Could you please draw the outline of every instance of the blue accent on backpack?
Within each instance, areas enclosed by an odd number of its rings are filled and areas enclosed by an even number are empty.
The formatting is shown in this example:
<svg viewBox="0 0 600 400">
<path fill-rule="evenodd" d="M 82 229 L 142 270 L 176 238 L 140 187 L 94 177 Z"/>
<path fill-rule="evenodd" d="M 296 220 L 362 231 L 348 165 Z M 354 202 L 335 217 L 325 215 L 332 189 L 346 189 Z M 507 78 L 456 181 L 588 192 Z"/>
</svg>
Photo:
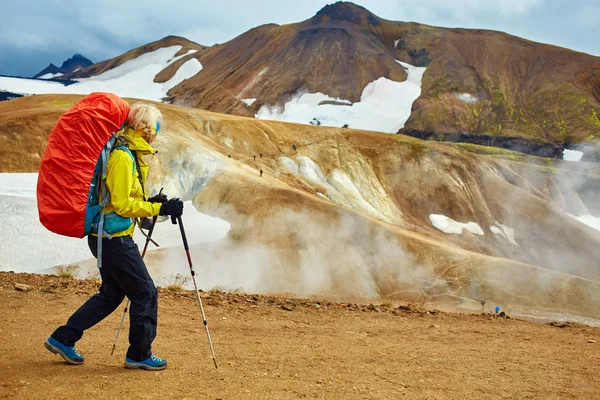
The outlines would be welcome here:
<svg viewBox="0 0 600 400">
<path fill-rule="evenodd" d="M 120 150 L 124 151 L 130 155 L 132 159 L 132 173 L 134 173 L 137 161 L 128 147 L 120 143 L 118 146 L 113 147 L 117 139 L 116 134 L 109 140 L 102 150 L 97 162 L 88 193 L 88 200 L 85 213 L 84 232 L 84 236 L 94 233 L 98 234 L 98 255 L 97 260 L 98 268 L 101 268 L 102 248 L 101 243 L 103 237 L 113 238 L 109 235 L 128 229 L 133 223 L 132 218 L 123 217 L 113 212 L 104 214 L 104 207 L 110 200 L 110 194 L 107 189 L 105 183 L 108 160 L 110 153 L 114 150 Z"/>
</svg>

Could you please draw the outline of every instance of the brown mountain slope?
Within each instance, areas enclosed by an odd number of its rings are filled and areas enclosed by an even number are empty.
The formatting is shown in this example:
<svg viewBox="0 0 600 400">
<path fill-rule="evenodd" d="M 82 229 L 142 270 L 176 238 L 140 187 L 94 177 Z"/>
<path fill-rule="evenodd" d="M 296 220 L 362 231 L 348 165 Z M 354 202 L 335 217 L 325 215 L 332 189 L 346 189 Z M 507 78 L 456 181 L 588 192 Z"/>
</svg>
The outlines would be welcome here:
<svg viewBox="0 0 600 400">
<path fill-rule="evenodd" d="M 398 43 L 400 55 L 409 49 L 424 48 L 429 52 L 432 61 L 424 77 L 422 95 L 414 104 L 414 111 L 405 128 L 446 133 L 465 132 L 498 136 L 522 136 L 543 141 L 578 141 L 600 133 L 600 125 L 595 117 L 600 108 L 594 74 L 600 66 L 600 58 L 553 46 L 539 44 L 498 32 L 452 29 L 435 29 L 421 27 L 402 35 L 403 41 Z M 459 100 L 455 97 L 456 93 L 470 93 L 480 100 L 470 104 Z"/>
<path fill-rule="evenodd" d="M 400 82 L 407 76 L 395 59 L 419 66 L 428 66 L 423 79 L 421 97 L 414 103 L 412 115 L 403 131 L 413 135 L 438 134 L 464 133 L 489 137 L 486 141 L 492 145 L 495 137 L 521 137 L 534 142 L 574 143 L 600 134 L 600 104 L 598 94 L 600 58 L 562 48 L 533 42 L 494 31 L 438 28 L 420 24 L 387 21 L 352 3 L 339 2 L 325 7 L 309 20 L 284 26 L 267 25 L 256 28 L 224 44 L 211 48 L 199 58 L 205 67 L 199 74 L 174 88 L 169 93 L 173 103 L 251 117 L 262 105 L 282 105 L 294 94 L 300 91 L 319 92 L 357 102 L 367 83 L 383 76 Z M 468 93 L 478 100 L 471 103 L 459 100 L 456 94 Z M 241 102 L 242 98 L 258 98 L 250 108 Z"/>
<path fill-rule="evenodd" d="M 194 246 L 193 253 L 202 260 L 206 276 L 228 274 L 234 285 L 250 285 L 254 290 L 326 295 L 344 300 L 357 294 L 409 300 L 427 300 L 469 308 L 478 307 L 482 298 L 510 307 L 525 307 L 597 316 L 600 309 L 600 271 L 596 262 L 600 255 L 600 233 L 567 215 L 597 213 L 597 197 L 600 174 L 597 164 L 549 163 L 541 159 L 517 156 L 512 153 L 476 154 L 463 147 L 426 142 L 401 135 L 273 122 L 212 113 L 197 109 L 161 104 L 166 126 L 156 143 L 159 153 L 151 160 L 153 173 L 149 178 L 149 194 L 163 186 L 167 194 L 193 200 L 201 211 L 224 218 L 232 224 L 227 240 Z M 56 121 L 55 110 L 66 111 L 77 96 L 33 96 L 0 104 L 0 141 L 0 171 L 36 171 L 31 154 L 42 154 L 46 135 Z M 186 265 L 181 253 L 168 250 L 155 253 L 148 261 L 154 275 L 173 273 L 172 265 Z M 482 232 L 443 233 L 432 225 L 431 214 L 443 214 L 459 222 L 477 223 Z M 7 134 L 13 127 L 26 125 L 34 117 L 38 122 L 16 137 Z M 18 146 L 18 141 L 31 143 L 30 147 Z M 501 226 L 508 228 L 503 235 L 497 233 Z"/>
<path fill-rule="evenodd" d="M 170 91 L 172 102 L 217 111 L 251 116 L 259 105 L 280 103 L 299 91 L 323 91 L 332 96 L 359 102 L 363 88 L 370 82 L 382 76 L 399 81 L 406 80 L 406 71 L 395 61 L 392 49 L 386 47 L 373 35 L 363 33 L 370 30 L 368 21 L 380 21 L 374 16 L 361 8 L 357 27 L 355 22 L 334 19 L 327 14 L 327 7 L 312 19 L 302 23 L 282 26 L 266 25 L 253 29 L 225 44 L 210 49 L 200 59 L 206 66 L 204 71 Z M 249 108 L 240 101 L 244 98 L 258 98 L 257 106 Z"/>
</svg>

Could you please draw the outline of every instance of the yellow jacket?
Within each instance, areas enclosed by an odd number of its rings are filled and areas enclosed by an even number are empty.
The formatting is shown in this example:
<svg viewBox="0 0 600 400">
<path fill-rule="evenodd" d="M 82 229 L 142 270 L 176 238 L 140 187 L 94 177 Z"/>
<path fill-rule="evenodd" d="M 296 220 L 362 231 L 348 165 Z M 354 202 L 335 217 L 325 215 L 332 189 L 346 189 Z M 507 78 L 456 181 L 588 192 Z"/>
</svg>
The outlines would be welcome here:
<svg viewBox="0 0 600 400">
<path fill-rule="evenodd" d="M 155 216 L 159 214 L 161 203 L 153 203 L 147 202 L 138 177 L 138 172 L 130 155 L 124 150 L 116 149 L 111 152 L 108 160 L 106 185 L 111 195 L 110 201 L 105 205 L 105 213 L 107 214 L 113 211 L 120 216 L 132 218 Z M 141 156 L 157 153 L 155 149 L 149 144 L 134 130 L 127 126 L 121 136 L 131 151 L 136 153 L 139 167 L 142 175 L 141 180 L 145 184 L 148 168 L 147 164 Z M 136 224 L 132 223 L 129 228 L 110 235 L 114 237 L 132 235 Z"/>
</svg>

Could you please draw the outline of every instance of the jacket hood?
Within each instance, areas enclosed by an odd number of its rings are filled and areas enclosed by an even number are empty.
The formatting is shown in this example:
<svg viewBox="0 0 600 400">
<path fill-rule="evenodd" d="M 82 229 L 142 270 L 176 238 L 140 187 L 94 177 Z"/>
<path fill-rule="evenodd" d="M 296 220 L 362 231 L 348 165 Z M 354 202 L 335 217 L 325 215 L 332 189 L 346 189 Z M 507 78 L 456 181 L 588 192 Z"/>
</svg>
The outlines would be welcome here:
<svg viewBox="0 0 600 400">
<path fill-rule="evenodd" d="M 119 137 L 123 139 L 126 143 L 131 151 L 136 151 L 139 155 L 154 154 L 157 152 L 139 133 L 130 127 L 126 127 L 123 131 L 119 133 Z"/>
</svg>

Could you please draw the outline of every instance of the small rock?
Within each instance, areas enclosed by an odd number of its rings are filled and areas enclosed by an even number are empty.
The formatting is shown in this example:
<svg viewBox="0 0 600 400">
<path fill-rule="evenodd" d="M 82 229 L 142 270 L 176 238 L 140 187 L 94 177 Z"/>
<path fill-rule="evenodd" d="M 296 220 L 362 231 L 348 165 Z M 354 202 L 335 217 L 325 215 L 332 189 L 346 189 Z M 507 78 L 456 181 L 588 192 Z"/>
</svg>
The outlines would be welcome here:
<svg viewBox="0 0 600 400">
<path fill-rule="evenodd" d="M 596 340 L 588 340 L 588 343 L 592 344 L 596 343 Z"/>
<path fill-rule="evenodd" d="M 438 329 L 442 328 L 439 326 L 441 325 L 435 324 L 431 325 L 430 324 L 429 328 Z"/>
<path fill-rule="evenodd" d="M 32 287 L 28 285 L 24 284 L 17 283 L 14 285 L 14 289 L 18 291 L 25 292 L 32 290 Z"/>
<path fill-rule="evenodd" d="M 376 312 L 380 312 L 380 310 L 378 306 L 371 304 L 368 306 L 368 310 Z"/>
<path fill-rule="evenodd" d="M 289 304 L 285 304 L 281 305 L 281 308 L 286 311 L 290 311 L 290 312 L 294 310 L 295 309 L 295 305 Z"/>
</svg>

